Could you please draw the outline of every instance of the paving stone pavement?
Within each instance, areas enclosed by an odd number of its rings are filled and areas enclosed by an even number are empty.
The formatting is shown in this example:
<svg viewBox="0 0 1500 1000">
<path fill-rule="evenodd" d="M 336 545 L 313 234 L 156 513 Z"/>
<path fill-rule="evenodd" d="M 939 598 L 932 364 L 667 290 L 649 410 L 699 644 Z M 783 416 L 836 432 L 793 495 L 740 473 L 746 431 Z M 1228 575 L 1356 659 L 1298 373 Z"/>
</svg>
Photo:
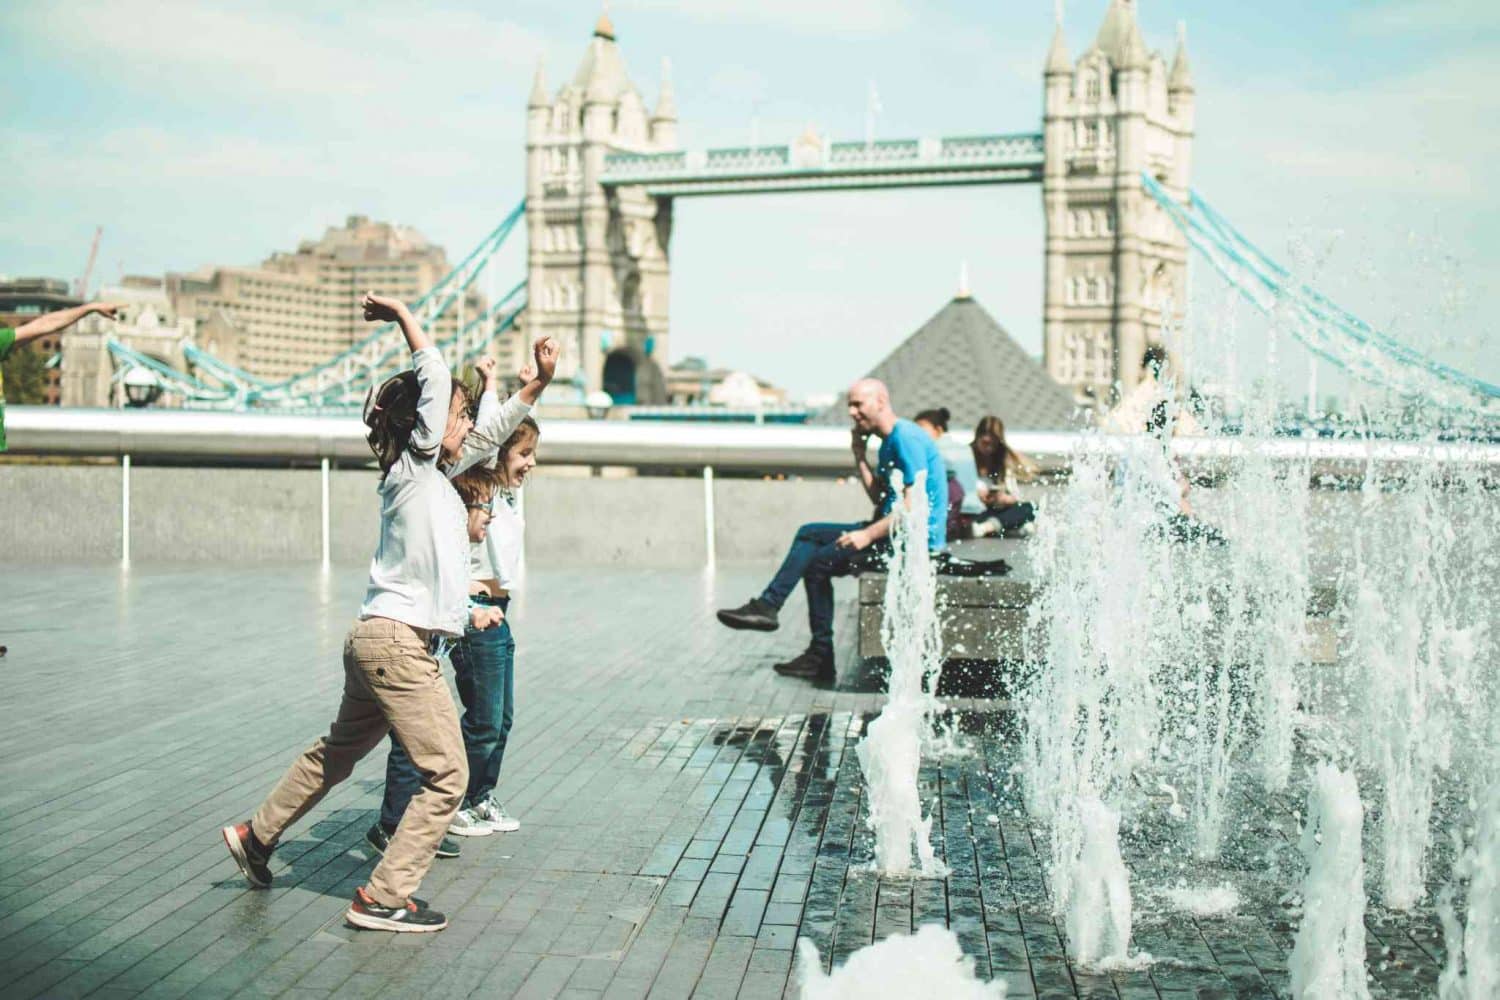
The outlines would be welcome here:
<svg viewBox="0 0 1500 1000">
<path fill-rule="evenodd" d="M 0 995 L 7 997 L 793 997 L 795 940 L 808 937 L 832 965 L 873 941 L 934 921 L 952 927 L 982 978 L 1004 980 L 1012 997 L 1285 997 L 1296 914 L 1279 903 L 1295 864 L 1296 789 L 1277 799 L 1244 791 L 1250 819 L 1230 837 L 1222 866 L 1203 871 L 1128 828 L 1121 837 L 1140 890 L 1134 944 L 1158 959 L 1143 970 L 1091 975 L 1073 966 L 1048 906 L 1042 834 L 1027 820 L 1012 774 L 1015 720 L 981 683 L 955 689 L 957 752 L 926 764 L 921 778 L 948 878 L 876 878 L 855 746 L 880 703 L 874 672 L 852 662 L 852 603 L 841 605 L 840 679 L 822 687 L 774 675 L 768 665 L 806 638 L 797 597 L 778 636 L 732 633 L 713 622 L 713 608 L 742 601 L 763 583 L 766 568 L 721 569 L 718 573 L 533 570 L 512 610 L 518 645 L 516 719 L 499 791 L 520 832 L 464 841 L 462 858 L 435 863 L 422 891 L 452 922 L 442 935 L 384 935 L 345 928 L 341 913 L 372 864 L 361 838 L 378 808 L 385 753 L 372 755 L 282 842 L 270 891 L 248 891 L 222 847 L 217 828 L 247 816 L 294 756 L 328 724 L 342 682 L 338 651 L 363 591 L 363 570 L 144 568 L 134 570 L 7 567 L 0 575 L 7 725 L 0 729 Z M 1371 913 L 1369 949 L 1376 997 L 1432 996 L 1443 953 L 1437 921 L 1426 911 L 1410 918 Z M 1229 919 L 1196 919 L 1152 903 L 1149 885 L 1232 875 L 1248 901 Z"/>
</svg>

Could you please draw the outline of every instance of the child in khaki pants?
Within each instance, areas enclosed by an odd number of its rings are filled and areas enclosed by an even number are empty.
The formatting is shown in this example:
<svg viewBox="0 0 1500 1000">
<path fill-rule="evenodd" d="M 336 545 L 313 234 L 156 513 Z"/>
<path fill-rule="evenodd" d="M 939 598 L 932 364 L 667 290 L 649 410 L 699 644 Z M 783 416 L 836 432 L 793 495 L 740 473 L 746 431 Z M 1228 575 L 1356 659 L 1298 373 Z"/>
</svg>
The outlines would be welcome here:
<svg viewBox="0 0 1500 1000">
<path fill-rule="evenodd" d="M 364 415 L 369 441 L 383 472 L 379 488 L 382 511 L 380 544 L 370 566 L 370 583 L 359 618 L 344 644 L 344 695 L 327 735 L 314 743 L 292 765 L 249 822 L 223 828 L 225 843 L 247 880 L 256 887 L 270 886 L 269 856 L 283 832 L 350 774 L 355 764 L 393 729 L 422 775 L 422 784 L 365 887 L 357 889 L 345 919 L 361 928 L 430 933 L 447 927 L 446 918 L 412 896 L 433 860 L 438 843 L 461 802 L 467 784 L 467 764 L 456 712 L 431 646 L 461 636 L 470 616 L 467 606 L 468 541 L 464 506 L 440 466 L 455 463 L 472 424 L 463 387 L 454 383 L 438 351 L 402 302 L 368 294 L 363 301 L 366 320 L 399 323 L 413 352 L 413 369 L 391 378 L 369 396 Z"/>
</svg>

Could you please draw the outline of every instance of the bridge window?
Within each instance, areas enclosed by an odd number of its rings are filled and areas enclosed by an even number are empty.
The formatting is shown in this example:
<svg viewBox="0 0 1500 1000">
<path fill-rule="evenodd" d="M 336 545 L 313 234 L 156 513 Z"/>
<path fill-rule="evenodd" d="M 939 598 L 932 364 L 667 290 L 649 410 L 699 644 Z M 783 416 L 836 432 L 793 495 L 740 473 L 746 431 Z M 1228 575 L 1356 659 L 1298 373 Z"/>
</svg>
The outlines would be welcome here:
<svg viewBox="0 0 1500 1000">
<path fill-rule="evenodd" d="M 1085 83 L 1085 96 L 1087 101 L 1092 102 L 1098 102 L 1101 98 L 1101 80 L 1099 74 L 1091 71 L 1087 75 Z"/>
<path fill-rule="evenodd" d="M 1082 232 L 1084 236 L 1091 237 L 1095 235 L 1095 220 L 1094 213 L 1090 211 L 1080 212 L 1082 225 Z"/>
</svg>

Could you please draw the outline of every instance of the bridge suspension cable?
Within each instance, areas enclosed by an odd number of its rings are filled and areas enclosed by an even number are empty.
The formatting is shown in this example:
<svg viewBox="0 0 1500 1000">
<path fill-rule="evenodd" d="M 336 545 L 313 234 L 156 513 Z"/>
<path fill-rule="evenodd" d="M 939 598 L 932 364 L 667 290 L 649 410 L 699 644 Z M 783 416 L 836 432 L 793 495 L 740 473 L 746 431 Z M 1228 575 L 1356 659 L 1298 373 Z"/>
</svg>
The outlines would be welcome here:
<svg viewBox="0 0 1500 1000">
<path fill-rule="evenodd" d="M 1476 412 L 1491 415 L 1500 407 L 1500 387 L 1458 370 L 1416 350 L 1360 319 L 1292 276 L 1290 272 L 1257 247 L 1196 192 L 1190 192 L 1187 205 L 1176 200 L 1149 172 L 1143 175 L 1143 186 L 1188 240 L 1241 296 L 1262 312 L 1277 319 L 1313 354 L 1360 380 L 1409 398 L 1419 398 L 1448 410 Z"/>
</svg>

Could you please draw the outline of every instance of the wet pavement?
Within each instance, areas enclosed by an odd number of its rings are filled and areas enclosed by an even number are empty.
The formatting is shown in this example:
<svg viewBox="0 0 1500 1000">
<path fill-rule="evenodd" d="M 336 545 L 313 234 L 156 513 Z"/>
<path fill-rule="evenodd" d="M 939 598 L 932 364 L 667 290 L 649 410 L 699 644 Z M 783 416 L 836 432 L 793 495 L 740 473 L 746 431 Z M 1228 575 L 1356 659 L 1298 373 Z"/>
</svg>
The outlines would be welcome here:
<svg viewBox="0 0 1500 1000">
<path fill-rule="evenodd" d="M 972 671 L 953 685 L 958 750 L 924 766 L 922 782 L 948 878 L 879 878 L 868 870 L 873 852 L 855 746 L 879 706 L 878 671 L 853 662 L 853 584 L 840 585 L 840 677 L 819 686 L 777 676 L 768 667 L 805 641 L 801 597 L 794 598 L 778 635 L 731 633 L 712 621 L 714 607 L 739 603 L 759 588 L 767 569 L 722 569 L 719 574 L 533 571 L 512 610 L 518 645 L 516 720 L 499 791 L 520 832 L 464 841 L 461 858 L 436 862 L 422 891 L 453 923 L 444 934 L 389 936 L 344 928 L 341 912 L 372 864 L 361 837 L 378 809 L 384 754 L 379 750 L 287 836 L 275 856 L 271 891 L 248 891 L 223 849 L 217 827 L 245 818 L 298 751 L 326 726 L 342 679 L 337 653 L 364 586 L 360 568 L 257 570 L 7 569 L 0 578 L 7 724 L 0 732 L 0 995 L 40 996 L 794 997 L 793 946 L 803 935 L 835 966 L 870 942 L 935 921 L 953 929 L 982 978 L 1004 980 L 1012 997 L 1285 997 L 1297 909 L 1282 898 L 1295 883 L 1297 788 L 1278 798 L 1246 789 L 1220 865 L 1193 864 L 1143 830 L 1121 831 L 1137 895 L 1134 945 L 1155 958 L 1143 969 L 1093 975 L 1073 966 L 1047 900 L 1044 835 L 1026 816 L 1014 778 L 1014 719 L 986 671 Z M 1373 910 L 1367 923 L 1374 996 L 1433 996 L 1443 952 L 1432 913 L 1394 918 Z M 1172 908 L 1161 889 L 1233 882 L 1244 900 L 1227 918 L 1196 918 Z"/>
</svg>

